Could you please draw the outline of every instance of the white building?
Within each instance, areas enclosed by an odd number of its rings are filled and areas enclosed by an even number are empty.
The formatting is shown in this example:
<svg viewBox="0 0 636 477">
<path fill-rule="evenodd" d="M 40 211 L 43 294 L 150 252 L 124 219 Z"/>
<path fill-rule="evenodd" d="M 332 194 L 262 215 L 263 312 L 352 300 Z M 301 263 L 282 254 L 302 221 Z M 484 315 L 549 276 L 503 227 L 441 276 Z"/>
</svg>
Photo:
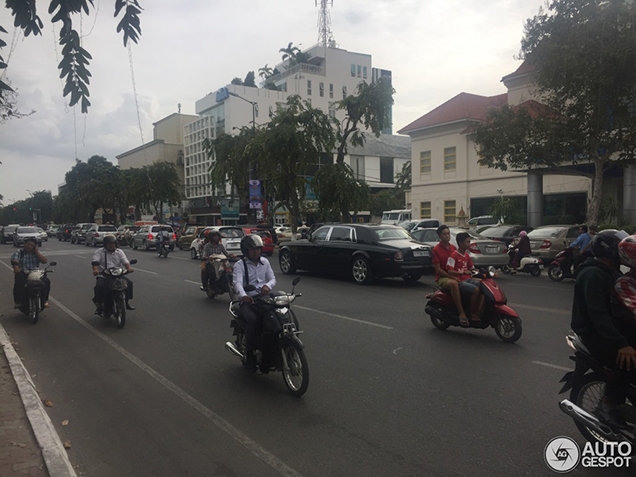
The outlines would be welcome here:
<svg viewBox="0 0 636 477">
<path fill-rule="evenodd" d="M 281 91 L 230 84 L 202 98 L 195 103 L 195 110 L 199 117 L 196 121 L 185 126 L 185 190 L 192 209 L 190 215 L 197 216 L 199 222 L 210 223 L 220 217 L 220 205 L 211 202 L 215 193 L 209 179 L 209 170 L 212 163 L 204 151 L 203 142 L 206 138 L 215 138 L 221 133 L 232 134 L 235 129 L 251 125 L 253 120 L 258 127 L 267 123 L 276 110 L 284 105 L 290 95 L 298 95 L 339 120 L 344 119 L 344 112 L 335 110 L 335 102 L 355 93 L 359 82 L 371 82 L 381 77 L 391 80 L 391 71 L 373 68 L 371 55 L 352 52 L 331 46 L 332 47 L 315 46 L 306 51 L 310 56 L 309 61 L 287 68 L 287 63 L 275 66 L 281 72 L 270 79 Z M 367 136 L 367 144 L 362 148 L 351 148 L 345 159 L 352 167 L 358 177 L 365 180 L 373 189 L 391 188 L 396 174 L 411 157 L 409 137 L 391 135 L 390 125 L 379 139 L 371 134 Z"/>
</svg>

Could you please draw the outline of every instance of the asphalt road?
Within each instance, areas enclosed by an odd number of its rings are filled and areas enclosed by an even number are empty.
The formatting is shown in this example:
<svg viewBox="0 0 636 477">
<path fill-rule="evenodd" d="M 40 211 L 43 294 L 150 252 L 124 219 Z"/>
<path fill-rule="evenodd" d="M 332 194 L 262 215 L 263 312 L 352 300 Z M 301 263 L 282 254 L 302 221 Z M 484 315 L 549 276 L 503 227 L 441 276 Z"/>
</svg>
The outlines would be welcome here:
<svg viewBox="0 0 636 477">
<path fill-rule="evenodd" d="M 560 377 L 572 367 L 564 337 L 568 330 L 573 285 L 568 281 L 556 284 L 546 277 L 504 276 L 498 279 L 512 307 L 522 316 L 524 329 L 522 338 L 513 345 L 501 342 L 492 330 L 435 330 L 423 310 L 434 279 L 430 275 L 411 285 L 399 279 L 383 280 L 367 288 L 339 277 L 303 275 L 297 290 L 304 294 L 293 305 L 302 327 L 311 376 L 308 392 L 300 400 L 287 393 L 281 374 L 249 375 L 223 345 L 231 337 L 227 295 L 210 301 L 198 288 L 199 267 L 185 252 L 176 251 L 164 260 L 152 252 L 125 250 L 129 258 L 138 258 L 134 274 L 136 311 L 130 312 L 124 330 L 93 314 L 90 257 L 95 249 L 49 240 L 40 250 L 57 264 L 52 278 L 51 306 L 34 326 L 12 306 L 12 274 L 8 264 L 12 246 L 0 246 L 0 321 L 16 345 L 43 398 L 54 403 L 48 411 L 63 441 L 71 441 L 70 458 L 80 474 L 95 477 L 133 476 L 470 476 L 552 475 L 543 460 L 544 448 L 552 437 L 567 435 L 584 444 L 573 423 L 558 410 Z M 293 277 L 280 274 L 275 253 L 271 260 L 278 279 L 277 289 L 290 290 Z M 628 475 L 624 472 L 577 468 L 571 475 Z"/>
</svg>

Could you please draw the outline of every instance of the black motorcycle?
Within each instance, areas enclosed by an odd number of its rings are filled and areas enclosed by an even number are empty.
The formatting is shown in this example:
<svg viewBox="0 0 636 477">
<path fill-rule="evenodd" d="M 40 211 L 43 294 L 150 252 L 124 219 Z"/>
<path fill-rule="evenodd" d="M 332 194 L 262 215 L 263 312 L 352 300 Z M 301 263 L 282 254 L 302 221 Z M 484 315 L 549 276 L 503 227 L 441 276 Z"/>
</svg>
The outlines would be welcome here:
<svg viewBox="0 0 636 477">
<path fill-rule="evenodd" d="M 162 241 L 164 242 L 157 242 L 156 246 L 157 252 L 158 257 L 163 258 L 167 258 L 169 253 L 173 250 L 172 249 L 167 241 Z"/>
<path fill-rule="evenodd" d="M 309 382 L 309 373 L 307 360 L 304 351 L 304 346 L 298 336 L 301 332 L 295 315 L 290 306 L 293 301 L 302 294 L 295 294 L 293 288 L 291 293 L 276 291 L 271 291 L 268 295 L 255 297 L 255 305 L 264 312 L 262 332 L 258 335 L 256 348 L 254 352 L 256 364 L 264 374 L 270 371 L 281 371 L 287 388 L 294 396 L 299 397 L 306 392 Z M 246 367 L 244 330 L 246 325 L 239 313 L 240 301 L 233 301 L 229 308 L 232 318 L 230 325 L 233 329 L 233 334 L 236 338 L 235 343 L 227 341 L 224 347 L 241 360 Z M 247 285 L 245 291 L 255 291 L 254 285 Z M 300 276 L 293 280 L 293 287 L 300 281 Z"/>
<path fill-rule="evenodd" d="M 604 399 L 606 383 L 611 376 L 618 371 L 607 368 L 590 354 L 578 335 L 573 332 L 566 337 L 569 346 L 574 350 L 575 354 L 571 359 L 575 362 L 575 370 L 565 374 L 561 381 L 565 383 L 560 393 L 570 391 L 570 399 L 564 399 L 559 405 L 561 410 L 573 419 L 578 429 L 589 442 L 614 442 L 619 443 L 625 441 L 632 443 L 632 448 L 636 448 L 636 436 L 633 431 L 614 429 L 597 417 L 597 412 L 601 403 Z M 627 403 L 620 407 L 625 421 L 636 427 L 636 383 L 631 382 L 628 388 Z"/>
<path fill-rule="evenodd" d="M 56 262 L 51 262 L 45 269 L 34 269 L 26 272 L 27 278 L 19 310 L 29 316 L 34 325 L 38 321 L 40 312 L 44 310 L 44 304 L 42 301 L 42 291 L 47 274 L 54 272 L 48 268 L 57 265 Z"/>
<path fill-rule="evenodd" d="M 117 327 L 121 329 L 125 326 L 126 318 L 125 296 L 128 285 L 128 281 L 124 277 L 128 272 L 125 267 L 111 267 L 103 271 L 102 275 L 106 281 L 108 286 L 108 292 L 105 294 L 100 315 L 107 319 L 114 315 L 116 321 Z M 134 259 L 129 262 L 132 265 L 138 262 Z"/>
</svg>

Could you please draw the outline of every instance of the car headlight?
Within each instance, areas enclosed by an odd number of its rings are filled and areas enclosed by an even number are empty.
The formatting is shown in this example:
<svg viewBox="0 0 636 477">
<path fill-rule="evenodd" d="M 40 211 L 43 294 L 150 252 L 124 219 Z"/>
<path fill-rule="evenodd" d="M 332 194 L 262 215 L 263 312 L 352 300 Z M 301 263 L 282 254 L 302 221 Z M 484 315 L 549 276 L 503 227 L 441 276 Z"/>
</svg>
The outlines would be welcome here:
<svg viewBox="0 0 636 477">
<path fill-rule="evenodd" d="M 294 301 L 295 297 L 294 295 L 280 295 L 282 296 L 278 296 L 274 297 L 274 301 L 277 306 L 281 306 L 288 305 L 292 302 Z"/>
</svg>

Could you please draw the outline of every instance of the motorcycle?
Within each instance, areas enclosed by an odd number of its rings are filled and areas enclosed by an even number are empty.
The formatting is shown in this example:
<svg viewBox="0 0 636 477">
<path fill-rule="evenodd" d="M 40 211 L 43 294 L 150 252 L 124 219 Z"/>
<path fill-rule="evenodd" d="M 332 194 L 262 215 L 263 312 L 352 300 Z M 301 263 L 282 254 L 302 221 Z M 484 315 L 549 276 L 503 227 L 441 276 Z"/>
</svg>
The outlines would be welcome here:
<svg viewBox="0 0 636 477">
<path fill-rule="evenodd" d="M 228 293 L 231 301 L 235 301 L 237 297 L 233 282 L 233 265 L 229 258 L 223 254 L 216 254 L 209 257 L 209 262 L 212 269 L 208 274 L 207 286 L 205 288 L 206 293 L 209 298 L 213 299 L 217 296 Z M 214 272 L 214 277 L 210 275 Z"/>
<path fill-rule="evenodd" d="M 473 273 L 473 277 L 481 279 L 480 285 L 481 291 L 485 297 L 484 311 L 481 320 L 477 322 L 471 320 L 468 326 L 460 325 L 459 314 L 449 291 L 441 288 L 426 297 L 429 299 L 424 311 L 429 315 L 432 323 L 437 329 L 444 330 L 451 326 L 461 326 L 465 328 L 474 328 L 485 329 L 492 326 L 500 339 L 505 342 L 512 343 L 518 340 L 522 333 L 522 326 L 520 317 L 511 307 L 507 306 L 507 298 L 493 278 L 496 276 L 494 266 L 487 269 L 481 269 Z M 469 309 L 470 297 L 462 297 L 465 311 Z"/>
<path fill-rule="evenodd" d="M 105 296 L 101 307 L 103 311 L 99 314 L 106 319 L 110 319 L 111 315 L 115 317 L 117 327 L 121 329 L 125 326 L 126 318 L 125 293 L 128 286 L 128 282 L 124 277 L 128 272 L 125 267 L 111 267 L 103 271 L 102 275 L 107 282 L 108 288 L 108 292 Z M 138 260 L 134 259 L 129 262 L 132 265 L 136 264 Z"/>
<path fill-rule="evenodd" d="M 171 252 L 171 249 L 169 244 L 166 240 L 162 242 L 157 242 L 156 246 L 157 250 L 157 254 L 159 258 L 160 257 L 167 258 L 169 253 Z"/>
<path fill-rule="evenodd" d="M 548 269 L 548 275 L 550 279 L 556 282 L 560 282 L 565 278 L 574 278 L 573 272 L 574 256 L 574 251 L 571 247 L 567 247 L 558 253 Z"/>
<path fill-rule="evenodd" d="M 601 402 L 604 398 L 606 382 L 611 375 L 617 371 L 609 369 L 591 355 L 576 333 L 572 332 L 565 338 L 575 354 L 571 358 L 575 363 L 575 369 L 565 374 L 560 382 L 565 383 L 559 394 L 570 391 L 570 399 L 564 399 L 559 404 L 560 410 L 573 419 L 577 427 L 586 440 L 592 443 L 619 443 L 625 441 L 630 442 L 633 449 L 636 449 L 636 435 L 633 431 L 614 429 L 599 419 L 596 414 Z M 624 420 L 636 427 L 636 383 L 630 382 L 627 392 L 627 403 L 620 407 Z"/>
<path fill-rule="evenodd" d="M 255 304 L 264 312 L 263 325 L 263 331 L 258 334 L 256 347 L 254 351 L 256 364 L 264 374 L 270 371 L 281 371 L 286 385 L 291 394 L 297 397 L 301 396 L 306 392 L 309 382 L 309 373 L 307 360 L 304 351 L 304 346 L 298 336 L 300 333 L 298 321 L 290 305 L 298 297 L 303 295 L 293 292 L 301 277 L 296 277 L 293 282 L 292 292 L 271 291 L 268 295 L 255 297 Z M 230 325 L 233 329 L 233 334 L 236 338 L 234 343 L 227 341 L 224 347 L 241 360 L 246 367 L 244 330 L 246 325 L 239 312 L 240 301 L 233 301 L 229 308 L 232 318 Z M 245 291 L 255 291 L 254 285 L 247 285 Z"/>
<path fill-rule="evenodd" d="M 543 263 L 541 259 L 529 255 L 522 258 L 516 271 L 523 273 L 528 273 L 534 277 L 539 277 L 543 268 Z M 509 264 L 501 267 L 501 271 L 506 274 L 511 274 L 515 273 L 514 266 L 514 262 L 516 255 L 515 245 L 511 244 L 508 247 Z"/>
<path fill-rule="evenodd" d="M 53 269 L 48 271 L 49 267 L 56 266 L 57 262 L 51 262 L 45 269 L 35 269 L 27 271 L 27 280 L 25 285 L 25 289 L 23 293 L 20 307 L 20 311 L 29 316 L 33 324 L 37 323 L 40 313 L 45 308 L 41 298 L 44 281 L 48 273 L 52 273 Z"/>
</svg>

